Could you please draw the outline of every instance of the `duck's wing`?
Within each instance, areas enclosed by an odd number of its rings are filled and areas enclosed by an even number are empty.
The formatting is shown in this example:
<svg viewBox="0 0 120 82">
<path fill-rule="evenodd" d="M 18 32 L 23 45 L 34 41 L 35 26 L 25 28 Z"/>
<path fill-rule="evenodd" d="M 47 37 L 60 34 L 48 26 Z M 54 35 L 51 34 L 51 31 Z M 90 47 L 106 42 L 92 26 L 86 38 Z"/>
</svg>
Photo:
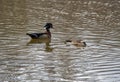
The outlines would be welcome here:
<svg viewBox="0 0 120 82">
<path fill-rule="evenodd" d="M 26 35 L 29 35 L 32 39 L 36 39 L 45 34 L 47 33 L 26 33 Z"/>
</svg>

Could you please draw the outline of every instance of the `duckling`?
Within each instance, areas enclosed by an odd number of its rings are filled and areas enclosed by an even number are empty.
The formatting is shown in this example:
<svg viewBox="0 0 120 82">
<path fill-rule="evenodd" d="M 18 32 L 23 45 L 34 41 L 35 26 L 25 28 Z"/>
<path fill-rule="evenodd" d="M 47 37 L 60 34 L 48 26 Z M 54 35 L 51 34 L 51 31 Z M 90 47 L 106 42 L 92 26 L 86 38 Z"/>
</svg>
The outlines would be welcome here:
<svg viewBox="0 0 120 82">
<path fill-rule="evenodd" d="M 66 40 L 65 43 L 69 43 L 68 42 L 78 47 L 86 47 L 87 44 L 85 44 L 87 43 L 81 40 Z"/>
<path fill-rule="evenodd" d="M 54 28 L 53 27 L 52 23 L 46 23 L 44 27 L 45 27 L 46 31 L 47 32 L 41 33 L 26 33 L 26 35 L 28 35 L 33 39 L 48 38 L 51 38 L 51 35 L 50 28 Z"/>
</svg>

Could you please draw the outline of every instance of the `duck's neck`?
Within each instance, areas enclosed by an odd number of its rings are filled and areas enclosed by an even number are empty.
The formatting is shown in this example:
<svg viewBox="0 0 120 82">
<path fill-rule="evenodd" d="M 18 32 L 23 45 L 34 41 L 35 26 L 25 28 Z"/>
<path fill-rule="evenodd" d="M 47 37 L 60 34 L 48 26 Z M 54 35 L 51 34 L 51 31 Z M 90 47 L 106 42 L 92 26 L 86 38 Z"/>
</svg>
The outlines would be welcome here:
<svg viewBox="0 0 120 82">
<path fill-rule="evenodd" d="M 46 29 L 46 32 L 49 36 L 51 39 L 51 33 L 49 29 Z"/>
</svg>

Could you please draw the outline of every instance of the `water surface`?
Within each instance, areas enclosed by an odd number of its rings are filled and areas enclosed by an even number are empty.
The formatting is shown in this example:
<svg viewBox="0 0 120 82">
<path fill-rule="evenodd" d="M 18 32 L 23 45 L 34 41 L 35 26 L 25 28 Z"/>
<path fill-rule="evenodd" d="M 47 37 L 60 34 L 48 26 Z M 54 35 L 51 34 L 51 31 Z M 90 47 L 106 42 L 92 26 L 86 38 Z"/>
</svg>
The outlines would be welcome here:
<svg viewBox="0 0 120 82">
<path fill-rule="evenodd" d="M 67 1 L 63 0 L 23 0 L 1 0 L 0 3 L 0 82 L 120 82 L 120 1 L 118 0 L 71 0 Z M 52 34 L 52 38 L 49 44 L 36 42 L 34 43 L 29 43 L 30 39 L 25 33 L 40 32 L 44 31 L 43 27 L 46 22 L 52 22 L 55 28 L 51 30 Z M 73 45 L 67 45 L 63 42 L 67 39 L 82 39 L 87 43 L 87 47 L 83 48 L 84 47 L 77 47 Z"/>
</svg>

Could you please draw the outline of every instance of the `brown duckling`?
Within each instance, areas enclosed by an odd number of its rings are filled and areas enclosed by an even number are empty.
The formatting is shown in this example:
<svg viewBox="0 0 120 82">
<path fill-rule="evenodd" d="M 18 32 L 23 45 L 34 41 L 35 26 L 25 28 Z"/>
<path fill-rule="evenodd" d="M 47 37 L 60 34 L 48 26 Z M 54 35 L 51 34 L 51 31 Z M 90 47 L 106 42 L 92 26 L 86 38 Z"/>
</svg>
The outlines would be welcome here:
<svg viewBox="0 0 120 82">
<path fill-rule="evenodd" d="M 81 40 L 66 40 L 65 43 L 70 43 L 78 47 L 86 47 L 87 44 L 85 44 L 87 43 Z"/>
</svg>

